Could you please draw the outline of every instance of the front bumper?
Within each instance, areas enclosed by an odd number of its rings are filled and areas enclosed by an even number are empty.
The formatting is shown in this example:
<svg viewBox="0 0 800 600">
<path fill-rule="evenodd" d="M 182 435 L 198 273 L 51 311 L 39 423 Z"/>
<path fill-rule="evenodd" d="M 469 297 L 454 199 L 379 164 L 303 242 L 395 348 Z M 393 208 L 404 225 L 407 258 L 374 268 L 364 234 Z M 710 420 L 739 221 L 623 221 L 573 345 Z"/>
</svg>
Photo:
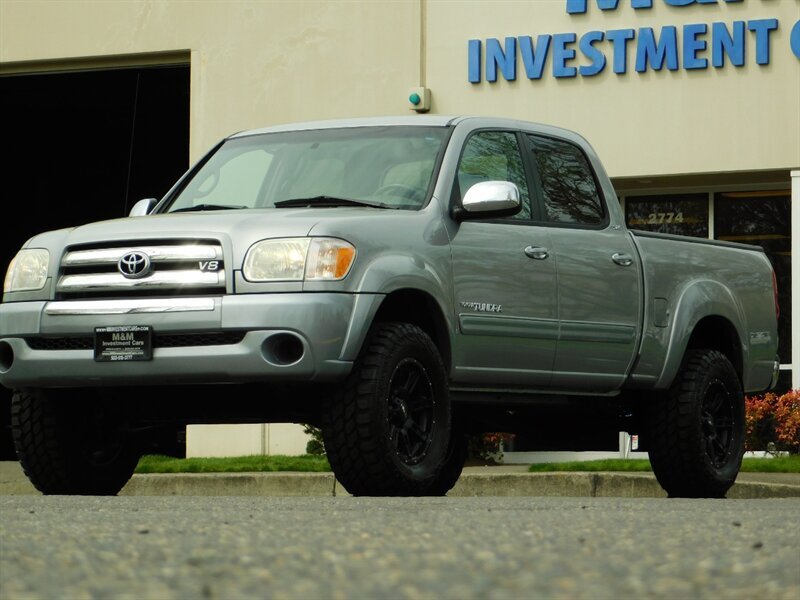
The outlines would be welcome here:
<svg viewBox="0 0 800 600">
<path fill-rule="evenodd" d="M 117 301 L 25 302 L 0 304 L 0 384 L 10 388 L 181 384 L 274 381 L 334 381 L 349 374 L 359 340 L 356 336 L 368 326 L 361 322 L 371 317 L 383 296 L 367 294 L 307 293 L 234 295 L 154 301 L 121 300 Z M 74 340 L 83 341 L 93 336 L 95 327 L 150 325 L 155 337 L 193 339 L 192 334 L 234 332 L 241 334 L 220 342 L 207 339 L 200 345 L 154 346 L 152 361 L 95 362 L 93 348 L 75 348 Z M 291 340 L 294 352 L 287 356 L 275 350 L 283 340 Z"/>
</svg>

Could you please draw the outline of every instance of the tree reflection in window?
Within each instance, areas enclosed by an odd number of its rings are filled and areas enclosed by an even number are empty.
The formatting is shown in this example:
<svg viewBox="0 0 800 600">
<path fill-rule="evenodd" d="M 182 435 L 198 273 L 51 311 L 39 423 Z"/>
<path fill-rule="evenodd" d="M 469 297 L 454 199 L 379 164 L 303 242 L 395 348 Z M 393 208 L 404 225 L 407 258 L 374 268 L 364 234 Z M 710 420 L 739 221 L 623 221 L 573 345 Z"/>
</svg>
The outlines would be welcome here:
<svg viewBox="0 0 800 600">
<path fill-rule="evenodd" d="M 458 183 L 462 200 L 468 189 L 477 183 L 485 181 L 506 181 L 514 183 L 519 189 L 522 205 L 522 210 L 511 218 L 529 220 L 531 216 L 531 209 L 524 168 L 516 136 L 513 132 L 483 131 L 471 136 L 465 147 L 458 170 Z"/>
<path fill-rule="evenodd" d="M 603 221 L 604 215 L 603 207 L 589 163 L 579 148 L 570 143 L 542 136 L 528 136 L 534 148 L 534 155 L 541 183 L 544 199 L 546 220 L 563 223 L 597 224 Z"/>
</svg>

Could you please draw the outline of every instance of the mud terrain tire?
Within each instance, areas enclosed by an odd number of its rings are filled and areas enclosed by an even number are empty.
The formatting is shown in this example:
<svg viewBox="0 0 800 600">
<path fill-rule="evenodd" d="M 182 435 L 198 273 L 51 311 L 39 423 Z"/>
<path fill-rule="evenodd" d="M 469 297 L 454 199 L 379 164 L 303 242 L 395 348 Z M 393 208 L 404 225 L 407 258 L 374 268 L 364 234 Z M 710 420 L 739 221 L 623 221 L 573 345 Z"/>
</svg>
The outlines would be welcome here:
<svg viewBox="0 0 800 600">
<path fill-rule="evenodd" d="M 438 350 L 429 336 L 418 327 L 405 323 L 380 323 L 371 330 L 343 390 L 327 400 L 323 409 L 323 437 L 327 455 L 336 477 L 350 494 L 362 496 L 420 496 L 428 494 L 446 462 L 450 435 L 450 407 L 446 371 Z"/>
<path fill-rule="evenodd" d="M 726 356 L 714 349 L 690 350 L 670 391 L 657 400 L 650 415 L 650 444 L 649 457 L 656 477 L 670 497 L 700 497 L 723 498 L 737 478 L 744 450 L 745 416 L 743 390 L 736 371 Z"/>
</svg>

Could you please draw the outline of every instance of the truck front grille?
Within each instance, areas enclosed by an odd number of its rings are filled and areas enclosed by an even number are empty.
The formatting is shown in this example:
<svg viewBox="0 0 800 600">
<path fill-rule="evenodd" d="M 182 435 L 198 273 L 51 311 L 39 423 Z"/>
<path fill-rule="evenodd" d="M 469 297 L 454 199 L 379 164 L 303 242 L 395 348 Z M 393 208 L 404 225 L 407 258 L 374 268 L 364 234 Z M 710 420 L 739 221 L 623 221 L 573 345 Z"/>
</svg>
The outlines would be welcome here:
<svg viewBox="0 0 800 600">
<path fill-rule="evenodd" d="M 238 344 L 244 339 L 246 332 L 239 330 L 231 331 L 188 333 L 153 333 L 153 348 L 191 347 L 196 346 L 229 345 Z M 25 337 L 26 344 L 33 350 L 90 350 L 94 348 L 94 340 L 92 336 L 57 336 Z"/>
<path fill-rule="evenodd" d="M 226 277 L 221 246 L 218 241 L 210 240 L 184 241 L 167 240 L 144 243 L 122 243 L 116 246 L 92 247 L 71 247 L 63 256 L 56 288 L 56 299 L 142 297 L 163 297 L 181 295 L 204 295 L 225 293 Z"/>
</svg>

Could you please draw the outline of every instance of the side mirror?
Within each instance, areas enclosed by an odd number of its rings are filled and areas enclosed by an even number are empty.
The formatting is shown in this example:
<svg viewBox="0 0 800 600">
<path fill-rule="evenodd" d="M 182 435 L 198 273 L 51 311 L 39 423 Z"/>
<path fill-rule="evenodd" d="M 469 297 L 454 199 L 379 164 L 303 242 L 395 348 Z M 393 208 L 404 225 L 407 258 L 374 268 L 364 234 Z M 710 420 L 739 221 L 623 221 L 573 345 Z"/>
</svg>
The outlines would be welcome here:
<svg viewBox="0 0 800 600">
<path fill-rule="evenodd" d="M 153 198 L 146 198 L 148 199 L 143 199 L 136 202 L 130 211 L 128 216 L 133 217 L 144 216 L 148 215 L 157 202 L 157 199 Z"/>
<path fill-rule="evenodd" d="M 487 181 L 477 183 L 470 187 L 464 197 L 460 207 L 453 208 L 453 217 L 458 220 L 493 218 L 514 215 L 520 211 L 521 205 L 519 190 L 515 184 L 507 181 Z"/>
</svg>

